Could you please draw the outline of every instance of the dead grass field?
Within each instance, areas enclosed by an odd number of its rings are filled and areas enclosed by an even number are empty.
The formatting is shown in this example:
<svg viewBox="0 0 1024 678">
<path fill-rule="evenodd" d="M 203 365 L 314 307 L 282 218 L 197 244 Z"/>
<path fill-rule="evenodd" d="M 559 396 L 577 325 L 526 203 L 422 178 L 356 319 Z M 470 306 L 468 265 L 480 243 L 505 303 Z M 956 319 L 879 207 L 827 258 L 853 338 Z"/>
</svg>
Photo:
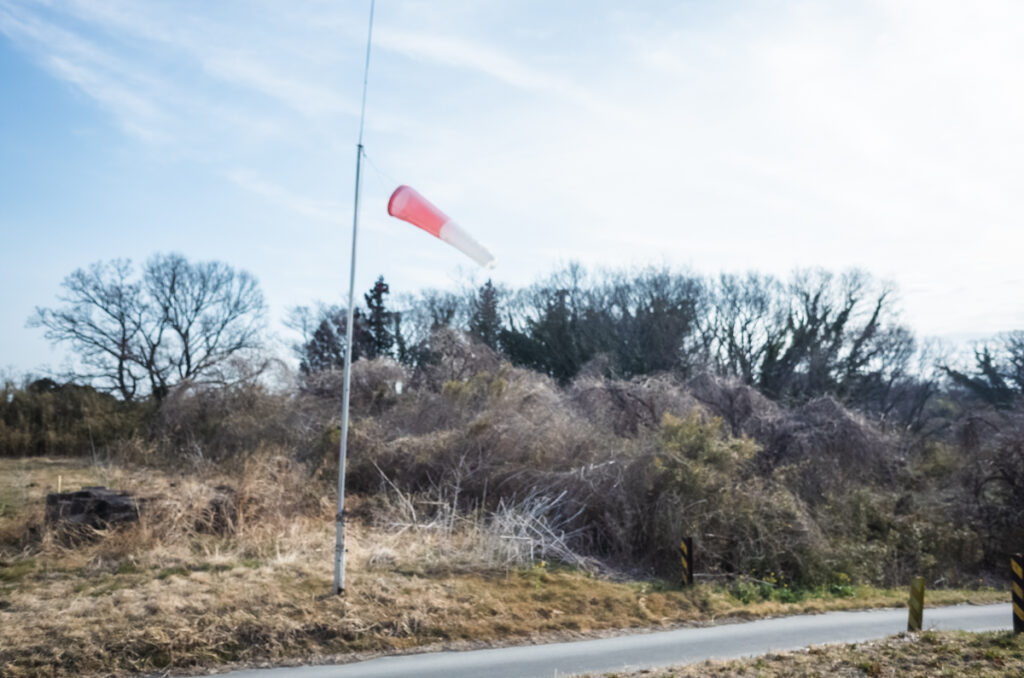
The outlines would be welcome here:
<svg viewBox="0 0 1024 678">
<path fill-rule="evenodd" d="M 436 644 L 458 647 L 593 635 L 618 629 L 712 623 L 723 620 L 832 610 L 904 605 L 905 591 L 850 587 L 841 597 L 813 591 L 790 603 L 772 599 L 744 603 L 726 586 L 704 584 L 685 592 L 659 581 L 634 581 L 541 562 L 528 566 L 500 566 L 492 537 L 473 526 L 382 522 L 374 500 L 355 501 L 349 536 L 349 588 L 344 597 L 330 596 L 333 547 L 333 498 L 318 496 L 319 489 L 284 459 L 265 454 L 232 473 L 163 471 L 44 459 L 0 461 L 0 676 L 116 675 L 164 670 L 183 672 L 228 664 L 272 664 L 349 659 Z M 74 547 L 41 526 L 45 494 L 55 489 L 60 474 L 65 490 L 95 483 L 163 499 L 154 502 L 140 524 L 103 534 Z M 221 483 L 236 488 L 238 512 L 227 531 L 210 530 L 202 509 Z M 929 605 L 1003 601 L 1007 593 L 990 590 L 929 591 Z"/>
<path fill-rule="evenodd" d="M 793 676 L 831 678 L 933 678 L 940 677 L 975 678 L 1018 677 L 1024 674 L 1024 637 L 1007 632 L 970 633 L 964 632 L 925 632 L 920 634 L 902 633 L 880 641 L 830 646 L 815 646 L 806 650 L 765 655 L 760 657 L 722 662 L 712 661 L 676 668 L 606 674 L 604 678 L 726 678 L 730 677 L 789 678 Z"/>
</svg>

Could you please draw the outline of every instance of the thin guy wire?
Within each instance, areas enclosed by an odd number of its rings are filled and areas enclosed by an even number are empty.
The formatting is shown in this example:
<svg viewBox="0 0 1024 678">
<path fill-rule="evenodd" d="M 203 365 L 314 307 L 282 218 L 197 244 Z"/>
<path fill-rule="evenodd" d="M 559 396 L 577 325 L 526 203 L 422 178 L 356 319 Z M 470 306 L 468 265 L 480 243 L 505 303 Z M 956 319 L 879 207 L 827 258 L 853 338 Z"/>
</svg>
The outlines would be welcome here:
<svg viewBox="0 0 1024 678">
<path fill-rule="evenodd" d="M 392 183 L 394 188 L 401 184 L 394 176 L 380 168 L 368 154 L 364 151 L 363 156 L 372 169 L 377 173 L 377 177 L 384 186 L 383 180 L 385 180 Z M 389 190 L 394 190 L 393 188 Z"/>
<path fill-rule="evenodd" d="M 362 93 L 360 123 L 358 141 L 358 146 L 362 148 L 364 126 L 367 94 L 368 76 L 370 61 L 375 0 L 371 0 L 368 34 L 366 52 Z"/>
</svg>

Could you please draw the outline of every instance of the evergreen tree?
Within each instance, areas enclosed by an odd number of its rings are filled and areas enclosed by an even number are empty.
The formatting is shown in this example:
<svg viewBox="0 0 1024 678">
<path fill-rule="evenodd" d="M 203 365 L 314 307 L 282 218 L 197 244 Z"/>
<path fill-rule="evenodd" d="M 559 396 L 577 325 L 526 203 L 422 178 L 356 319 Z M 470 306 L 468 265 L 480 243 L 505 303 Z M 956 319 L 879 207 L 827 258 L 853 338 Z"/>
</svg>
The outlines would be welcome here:
<svg viewBox="0 0 1024 678">
<path fill-rule="evenodd" d="M 569 290 L 558 290 L 549 302 L 544 314 L 538 320 L 529 322 L 532 337 L 542 348 L 541 361 L 547 373 L 563 384 L 568 383 L 592 355 L 583 345 L 584 338 L 579 330 L 579 318 L 567 301 Z"/>
<path fill-rule="evenodd" d="M 593 356 L 594 351 L 585 344 L 580 319 L 567 300 L 570 292 L 564 289 L 552 291 L 541 315 L 536 319 L 528 319 L 526 332 L 517 330 L 511 322 L 509 329 L 501 329 L 499 333 L 501 344 L 506 354 L 513 363 L 541 371 L 553 377 L 563 384 L 567 383 L 576 375 L 583 364 Z"/>
<path fill-rule="evenodd" d="M 472 313 L 469 325 L 469 332 L 472 337 L 493 349 L 497 350 L 499 335 L 502 329 L 498 314 L 498 291 L 489 278 L 486 283 L 480 288 L 472 303 Z"/>
<path fill-rule="evenodd" d="M 344 359 L 344 333 L 339 334 L 335 324 L 331 319 L 323 318 L 309 341 L 302 346 L 302 357 L 300 361 L 300 371 L 304 374 L 312 374 L 318 372 L 342 367 Z"/>
<path fill-rule="evenodd" d="M 344 364 L 347 316 L 344 308 L 332 307 L 322 311 L 320 321 L 309 340 L 299 348 L 300 371 L 307 375 L 322 371 L 343 368 Z M 367 319 L 360 309 L 356 309 L 354 313 L 353 346 L 352 356 L 353 362 L 369 355 L 373 348 L 373 339 L 367 328 Z"/>
<path fill-rule="evenodd" d="M 398 361 L 403 364 L 412 364 L 412 356 L 406 344 L 406 341 L 401 329 L 401 325 L 402 315 L 400 311 L 392 313 L 394 332 L 395 352 L 395 356 Z"/>
<path fill-rule="evenodd" d="M 389 287 L 384 280 L 383 276 L 379 276 L 376 282 L 369 292 L 364 295 L 368 311 L 366 323 L 369 336 L 368 348 L 366 357 L 370 359 L 385 356 L 390 356 L 395 342 L 395 337 L 392 331 L 393 320 L 392 313 L 387 310 L 384 298 L 389 292 Z"/>
</svg>

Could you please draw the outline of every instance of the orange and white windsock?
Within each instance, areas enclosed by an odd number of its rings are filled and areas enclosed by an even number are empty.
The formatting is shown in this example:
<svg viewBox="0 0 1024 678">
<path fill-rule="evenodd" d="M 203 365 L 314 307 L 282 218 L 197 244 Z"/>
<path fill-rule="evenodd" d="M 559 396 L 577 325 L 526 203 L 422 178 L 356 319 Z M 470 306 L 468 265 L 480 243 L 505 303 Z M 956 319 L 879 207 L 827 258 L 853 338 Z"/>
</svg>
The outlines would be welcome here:
<svg viewBox="0 0 1024 678">
<path fill-rule="evenodd" d="M 392 193 L 388 205 L 388 213 L 392 216 L 408 222 L 424 230 L 461 251 L 485 268 L 493 268 L 496 262 L 493 255 L 455 222 L 410 186 L 401 185 Z"/>
</svg>

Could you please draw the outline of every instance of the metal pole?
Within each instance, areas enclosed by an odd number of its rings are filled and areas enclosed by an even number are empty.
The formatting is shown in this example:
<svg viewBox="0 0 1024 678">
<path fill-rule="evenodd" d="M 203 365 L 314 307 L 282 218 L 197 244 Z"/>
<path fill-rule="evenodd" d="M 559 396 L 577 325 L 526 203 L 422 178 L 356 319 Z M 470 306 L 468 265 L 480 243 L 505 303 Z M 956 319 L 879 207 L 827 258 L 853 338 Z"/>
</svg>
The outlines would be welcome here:
<svg viewBox="0 0 1024 678">
<path fill-rule="evenodd" d="M 907 632 L 918 632 L 922 630 L 923 626 L 923 612 L 925 589 L 925 581 L 923 577 L 917 576 L 912 580 L 908 605 L 908 621 Z"/>
<path fill-rule="evenodd" d="M 693 537 L 683 537 L 680 543 L 681 569 L 681 584 L 683 588 L 694 585 L 694 575 L 693 566 L 694 562 L 693 541 Z"/>
<path fill-rule="evenodd" d="M 1011 564 L 1012 574 L 1011 581 L 1012 595 L 1013 627 L 1014 634 L 1024 633 L 1024 557 L 1019 553 L 1014 553 L 1011 558 Z"/>
<path fill-rule="evenodd" d="M 346 330 L 346 342 L 344 363 L 342 416 L 340 441 L 337 498 L 335 559 L 334 576 L 334 594 L 342 594 L 345 589 L 345 527 L 344 506 L 345 472 L 349 415 L 350 383 L 353 337 L 354 313 L 354 292 L 356 265 L 358 222 L 361 181 L 361 160 L 363 156 L 363 132 L 365 116 L 366 95 L 375 0 L 371 0 L 371 4 L 364 73 L 360 122 L 355 175 L 355 188 L 349 287 Z"/>
</svg>

